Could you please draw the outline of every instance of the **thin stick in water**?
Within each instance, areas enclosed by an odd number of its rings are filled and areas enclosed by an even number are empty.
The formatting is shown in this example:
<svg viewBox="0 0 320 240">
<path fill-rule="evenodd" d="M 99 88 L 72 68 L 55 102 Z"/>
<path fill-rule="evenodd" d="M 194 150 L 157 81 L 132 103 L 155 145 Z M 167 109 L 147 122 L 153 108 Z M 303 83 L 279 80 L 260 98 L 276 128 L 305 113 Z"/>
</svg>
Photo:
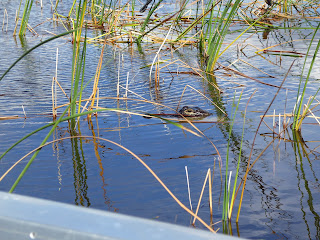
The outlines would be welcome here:
<svg viewBox="0 0 320 240">
<path fill-rule="evenodd" d="M 127 72 L 127 79 L 126 86 L 125 97 L 127 98 L 128 87 L 129 77 L 129 72 Z"/>
<path fill-rule="evenodd" d="M 55 86 L 54 95 L 55 93 L 54 102 L 54 118 L 56 118 L 57 114 L 56 110 L 57 104 L 57 83 L 58 79 L 57 81 L 58 64 L 59 49 L 57 47 L 56 58 L 56 70 L 55 74 L 56 72 L 55 77 L 55 84 L 54 88 Z"/>
<path fill-rule="evenodd" d="M 2 30 L 3 31 L 5 23 L 5 19 L 7 19 L 6 29 L 5 32 L 7 32 L 8 24 L 8 16 L 6 8 L 4 11 L 3 23 Z"/>
<path fill-rule="evenodd" d="M 210 169 L 209 169 L 206 175 L 206 178 L 205 178 L 201 193 L 199 198 L 197 208 L 195 214 L 196 216 L 198 213 L 198 212 L 202 198 L 205 186 L 208 179 L 208 177 L 210 173 L 209 174 Z M 194 218 L 193 223 L 194 224 L 195 224 L 196 218 Z"/>
<path fill-rule="evenodd" d="M 281 115 L 279 112 L 279 139 L 281 136 L 281 124 L 280 123 L 281 119 Z"/>
<path fill-rule="evenodd" d="M 273 130 L 275 127 L 275 110 L 274 108 L 273 117 Z"/>
<path fill-rule="evenodd" d="M 169 35 L 173 26 L 173 23 L 170 27 L 170 29 L 168 31 L 167 35 L 166 35 L 164 40 L 163 41 L 156 54 L 153 60 L 150 70 L 149 77 L 151 83 L 152 69 L 159 54 L 161 50 Z"/>
<path fill-rule="evenodd" d="M 55 77 L 53 77 L 52 82 L 51 91 L 52 89 L 52 114 L 54 121 L 56 117 L 55 110 L 55 100 L 54 95 L 55 97 L 54 93 L 54 89 Z"/>
<path fill-rule="evenodd" d="M 25 118 L 27 118 L 25 110 L 23 105 L 22 104 L 22 108 Z"/>
<path fill-rule="evenodd" d="M 209 175 L 209 181 L 208 179 L 209 183 L 209 201 L 210 215 L 212 218 L 213 214 L 212 195 L 212 185 L 211 176 L 211 172 L 210 168 L 208 169 Z"/>
<path fill-rule="evenodd" d="M 120 77 L 120 69 L 121 59 L 121 55 L 119 52 L 119 59 L 118 72 L 118 76 L 117 91 L 117 97 L 119 97 L 119 91 Z"/>
<path fill-rule="evenodd" d="M 186 165 L 185 168 L 187 181 L 188 191 L 189 201 L 191 211 L 192 209 L 192 204 L 191 199 L 190 188 L 189 183 L 188 170 Z"/>
</svg>

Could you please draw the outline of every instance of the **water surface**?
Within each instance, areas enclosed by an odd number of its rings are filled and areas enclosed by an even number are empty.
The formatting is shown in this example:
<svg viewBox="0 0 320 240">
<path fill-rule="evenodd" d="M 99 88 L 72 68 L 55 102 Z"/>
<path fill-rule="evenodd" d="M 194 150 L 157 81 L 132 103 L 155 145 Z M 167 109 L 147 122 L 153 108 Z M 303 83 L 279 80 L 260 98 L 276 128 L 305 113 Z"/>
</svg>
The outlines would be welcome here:
<svg viewBox="0 0 320 240">
<path fill-rule="evenodd" d="M 152 62 L 156 50 L 150 50 L 150 45 L 145 44 L 143 54 L 139 53 L 136 46 L 122 45 L 121 50 L 106 45 L 99 85 L 100 96 L 109 97 L 98 102 L 102 107 L 127 109 L 131 111 L 154 113 L 174 113 L 163 105 L 176 109 L 185 86 L 189 85 L 202 92 L 228 114 L 223 123 L 212 123 L 222 118 L 223 114 L 207 99 L 188 87 L 179 106 L 198 106 L 214 114 L 196 125 L 207 137 L 198 137 L 159 119 L 147 119 L 140 116 L 113 112 L 101 112 L 89 122 L 81 117 L 77 133 L 88 137 L 64 140 L 44 147 L 16 189 L 16 193 L 152 219 L 189 226 L 191 218 L 169 195 L 147 170 L 131 154 L 112 144 L 92 137 L 97 136 L 111 140 L 129 149 L 145 161 L 170 189 L 185 205 L 189 206 L 185 167 L 188 167 L 193 209 L 195 209 L 208 168 L 215 168 L 213 182 L 214 222 L 221 220 L 222 200 L 223 195 L 217 153 L 212 144 L 216 146 L 222 156 L 222 174 L 225 170 L 228 136 L 232 113 L 232 99 L 243 91 L 239 109 L 231 135 L 229 170 L 235 171 L 240 148 L 243 116 L 246 104 L 253 92 L 257 90 L 248 106 L 239 175 L 243 178 L 253 141 L 260 119 L 278 89 L 229 72 L 217 71 L 216 83 L 223 92 L 219 95 L 208 82 L 195 75 L 187 74 L 177 74 L 177 65 L 171 65 L 161 71 L 159 87 L 149 80 L 149 68 L 143 68 Z M 318 135 L 320 126 L 312 124 L 303 124 L 302 131 L 305 146 L 297 145 L 289 141 L 275 140 L 259 159 L 249 174 L 242 207 L 238 231 L 241 237 L 267 239 L 319 239 L 319 202 L 320 196 L 318 176 L 319 168 Z M 23 115 L 22 105 L 28 118 L 0 121 L 0 152 L 4 151 L 23 136 L 51 121 L 51 82 L 55 75 L 57 47 L 59 52 L 58 79 L 67 93 L 70 89 L 72 48 L 69 36 L 46 44 L 32 52 L 16 65 L 0 83 L 0 112 L 2 116 Z M 234 47 L 221 57 L 220 63 L 226 66 L 233 62 L 234 69 L 263 82 L 279 86 L 295 58 L 255 54 L 256 48 L 260 49 L 293 39 L 299 40 L 279 46 L 275 49 L 305 53 L 309 43 L 311 30 L 298 30 L 289 32 L 283 29 L 269 31 L 267 39 L 263 39 L 263 32 L 245 34 Z M 0 32 L 0 46 L 1 50 L 0 75 L 4 72 L 14 60 L 37 43 L 51 36 L 47 31 L 59 33 L 64 29 L 50 20 L 36 28 L 40 36 L 35 36 L 27 32 L 25 39 L 12 38 L 14 26 L 13 19 L 19 1 L 1 1 L 0 6 L 0 17 L 5 7 L 9 14 L 8 32 Z M 298 58 L 294 63 L 284 84 L 285 89 L 280 91 L 268 114 L 291 112 L 294 106 L 304 58 Z M 48 132 L 49 128 L 32 136 L 8 153 L 0 162 L 1 175 L 16 161 L 39 145 Z M 87 80 L 94 76 L 101 50 L 101 44 L 88 44 L 85 76 Z M 185 47 L 164 58 L 172 61 L 179 59 L 198 69 L 197 48 Z M 262 123 L 253 150 L 251 163 L 273 139 L 270 130 Z M 120 84 L 125 87 L 129 73 L 129 99 L 146 99 L 161 105 L 157 105 L 135 100 L 115 100 L 119 70 Z M 27 162 L 28 158 L 16 166 L 0 184 L 0 190 L 8 191 Z M 53 16 L 47 4 L 42 11 L 37 3 L 33 9 L 30 24 L 34 26 Z M 305 95 L 315 94 L 319 87 L 318 62 L 317 60 Z M 199 212 L 200 217 L 209 223 L 208 191 L 206 189 Z M 51 140 L 70 136 L 70 126 L 66 122 L 60 124 Z M 59 91 L 59 104 L 67 103 L 68 99 Z M 265 74 L 236 59 L 241 59 L 274 77 Z M 230 43 L 238 33 L 233 33 L 226 39 Z M 264 120 L 271 128 L 273 119 L 268 117 Z M 288 131 L 285 138 L 293 140 L 292 132 Z M 61 12 L 67 12 L 68 4 L 61 6 Z M 232 221 L 233 232 L 236 236 L 237 225 Z M 85 90 L 86 97 L 91 94 L 91 86 Z M 180 66 L 178 71 L 187 72 L 191 70 Z M 120 87 L 120 96 L 125 95 L 125 90 Z M 317 123 L 312 118 L 304 123 Z M 189 123 L 182 124 L 192 130 Z M 219 222 L 215 227 L 223 230 Z M 163 55 L 171 52 L 164 50 Z M 205 228 L 197 223 L 196 227 Z M 243 47 L 241 52 L 236 50 Z"/>
</svg>

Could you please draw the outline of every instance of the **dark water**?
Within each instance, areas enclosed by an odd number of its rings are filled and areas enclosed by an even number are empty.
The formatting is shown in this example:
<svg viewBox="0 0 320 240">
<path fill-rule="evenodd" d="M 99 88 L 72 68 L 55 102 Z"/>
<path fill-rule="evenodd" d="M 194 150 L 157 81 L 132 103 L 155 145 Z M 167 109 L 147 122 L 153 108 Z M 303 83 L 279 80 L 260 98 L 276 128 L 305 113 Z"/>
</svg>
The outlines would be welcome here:
<svg viewBox="0 0 320 240">
<path fill-rule="evenodd" d="M 222 156 L 222 172 L 224 177 L 230 121 L 227 117 L 223 124 L 209 123 L 195 124 L 207 137 L 197 137 L 161 120 L 144 118 L 139 116 L 104 111 L 88 123 L 86 118 L 81 118 L 78 133 L 88 137 L 64 140 L 44 147 L 16 189 L 16 193 L 89 207 L 112 211 L 189 226 L 191 218 L 169 195 L 146 169 L 131 154 L 108 142 L 91 138 L 97 136 L 116 142 L 129 149 L 146 162 L 168 187 L 185 205 L 189 206 L 185 167 L 188 167 L 193 208 L 195 210 L 207 169 L 215 167 L 213 182 L 214 222 L 221 220 L 222 202 L 222 188 L 217 154 L 209 139 L 216 146 Z M 233 219 L 232 226 L 233 234 L 248 238 L 273 239 L 319 239 L 320 188 L 319 183 L 319 127 L 314 119 L 307 119 L 302 127 L 303 145 L 296 145 L 291 141 L 275 140 L 256 163 L 248 177 L 238 229 Z M 233 170 L 233 179 L 240 148 L 243 112 L 252 92 L 257 91 L 248 106 L 239 176 L 243 178 L 254 136 L 261 117 L 278 89 L 237 75 L 228 75 L 218 70 L 216 84 L 224 91 L 220 96 L 207 81 L 190 74 L 176 74 L 177 66 L 171 65 L 161 73 L 159 86 L 149 82 L 149 68 L 141 68 L 152 62 L 155 52 L 147 45 L 142 55 L 137 51 L 136 46 L 121 45 L 121 49 L 107 45 L 99 83 L 100 97 L 116 97 L 118 71 L 120 67 L 120 84 L 124 87 L 129 72 L 129 89 L 128 98 L 143 99 L 176 108 L 185 85 L 189 85 L 200 91 L 226 111 L 231 119 L 233 95 L 238 97 L 243 89 L 241 102 L 231 137 L 229 170 Z M 16 65 L 0 83 L 0 112 L 2 116 L 23 115 L 22 104 L 28 118 L 0 121 L 0 153 L 4 151 L 23 136 L 51 121 L 51 83 L 55 73 L 56 52 L 59 48 L 58 79 L 68 94 L 70 89 L 72 48 L 69 36 L 46 44 L 32 52 Z M 290 66 L 295 58 L 254 54 L 255 50 L 296 39 L 275 49 L 305 53 L 309 43 L 311 30 L 274 30 L 269 32 L 267 39 L 263 39 L 263 32 L 245 34 L 219 61 L 225 66 L 233 63 L 237 71 L 269 84 L 280 85 Z M 11 63 L 27 50 L 41 41 L 51 36 L 46 30 L 57 33 L 64 31 L 62 26 L 49 21 L 35 28 L 40 36 L 33 36 L 28 32 L 24 40 L 12 37 L 15 11 L 19 5 L 16 1 L 1 1 L 0 6 L 0 17 L 7 10 L 9 14 L 8 32 L 0 32 L 0 75 L 4 72 Z M 294 106 L 304 58 L 296 59 L 284 85 L 287 90 L 280 91 L 268 114 L 291 112 Z M 1 175 L 16 161 L 39 145 L 48 132 L 49 128 L 32 136 L 8 153 L 0 162 Z M 135 100 L 123 100 L 105 99 L 99 101 L 99 106 L 154 113 L 171 112 L 165 107 Z M 204 120 L 209 122 L 219 120 L 222 115 L 212 103 L 188 87 L 180 105 L 198 106 L 214 114 Z M 179 59 L 198 69 L 197 48 L 186 47 L 164 57 L 169 51 L 162 51 L 163 58 L 172 61 Z M 90 44 L 87 51 L 86 80 L 94 76 L 102 45 Z M 254 147 L 251 163 L 273 139 L 270 130 L 262 123 Z M 48 2 L 42 10 L 35 4 L 29 24 L 33 27 L 52 15 Z M 27 162 L 28 158 L 15 167 L 0 184 L 0 190 L 8 191 Z M 319 87 L 319 61 L 316 60 L 306 95 L 314 95 Z M 206 189 L 199 212 L 200 217 L 209 223 L 208 190 Z M 67 123 L 61 123 L 50 140 L 71 136 Z M 236 59 L 242 59 L 276 78 L 272 78 Z M 59 91 L 59 104 L 67 103 L 67 98 Z M 286 139 L 294 140 L 291 131 L 285 134 Z M 84 91 L 87 98 L 91 93 L 91 85 Z M 272 117 L 266 117 L 266 123 L 272 127 Z M 67 12 L 70 6 L 62 5 L 61 12 Z M 237 34 L 231 34 L 227 41 L 231 42 Z M 239 195 L 233 215 L 235 220 Z M 297 20 L 285 24 L 302 24 Z M 125 90 L 120 88 L 120 96 L 125 95 Z M 222 226 L 219 222 L 216 227 L 222 232 Z M 180 66 L 179 71 L 191 71 Z M 186 127 L 193 129 L 189 124 L 183 123 Z M 196 224 L 200 229 L 205 227 Z"/>
</svg>

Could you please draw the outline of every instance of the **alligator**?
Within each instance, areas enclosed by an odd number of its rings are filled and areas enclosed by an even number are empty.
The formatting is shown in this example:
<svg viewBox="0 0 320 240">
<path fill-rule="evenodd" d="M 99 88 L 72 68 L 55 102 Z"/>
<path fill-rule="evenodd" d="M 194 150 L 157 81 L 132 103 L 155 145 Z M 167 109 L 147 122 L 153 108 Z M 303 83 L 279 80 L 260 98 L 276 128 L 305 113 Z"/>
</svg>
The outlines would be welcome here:
<svg viewBox="0 0 320 240">
<path fill-rule="evenodd" d="M 179 111 L 179 113 L 185 117 L 206 117 L 208 116 L 212 114 L 198 107 L 194 107 L 184 106 Z"/>
<path fill-rule="evenodd" d="M 181 117 L 181 114 L 183 117 L 194 118 L 204 118 L 212 114 L 198 107 L 194 107 L 184 106 L 177 112 L 180 114 L 174 113 L 176 114 L 168 114 L 164 113 L 158 114 L 149 114 L 152 116 L 168 116 Z M 144 116 L 147 118 L 150 118 L 146 116 Z"/>
</svg>

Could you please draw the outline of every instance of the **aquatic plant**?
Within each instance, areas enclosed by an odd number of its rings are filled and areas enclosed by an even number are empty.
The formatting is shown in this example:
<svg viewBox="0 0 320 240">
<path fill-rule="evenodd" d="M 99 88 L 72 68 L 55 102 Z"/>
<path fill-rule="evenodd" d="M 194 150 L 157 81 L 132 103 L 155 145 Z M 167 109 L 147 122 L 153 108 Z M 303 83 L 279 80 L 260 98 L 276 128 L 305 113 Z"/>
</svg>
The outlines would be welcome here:
<svg viewBox="0 0 320 240">
<path fill-rule="evenodd" d="M 235 191 L 239 169 L 239 165 L 241 156 L 242 144 L 244 133 L 244 126 L 243 124 L 243 129 L 239 156 L 237 164 L 236 176 L 234 182 L 234 187 L 232 195 L 231 195 L 230 194 L 231 180 L 232 170 L 229 174 L 228 166 L 229 168 L 229 149 L 231 142 L 231 135 L 233 128 L 234 123 L 236 118 L 236 114 L 239 106 L 242 94 L 242 92 L 241 92 L 237 102 L 236 104 L 235 99 L 235 93 L 233 99 L 232 110 L 231 110 L 233 114 L 231 124 L 229 130 L 229 137 L 227 145 L 226 155 L 225 172 L 224 190 L 223 207 L 222 219 L 226 221 L 231 219 L 231 215 L 233 204 L 233 203 L 235 196 Z M 231 196 L 231 207 L 230 206 L 230 196 Z M 245 116 L 244 118 L 244 124 L 245 122 Z"/>
<path fill-rule="evenodd" d="M 24 8 L 23 15 L 21 20 L 21 24 L 19 32 L 20 37 L 21 36 L 25 34 L 28 22 L 30 15 L 33 2 L 33 0 L 26 0 L 25 6 Z"/>
<path fill-rule="evenodd" d="M 84 22 L 84 18 L 87 5 L 87 0 L 82 1 L 80 0 L 76 14 L 76 21 L 74 24 L 73 28 L 78 30 L 74 32 L 74 38 L 72 64 L 72 69 L 71 90 L 70 99 L 74 99 L 75 97 L 79 95 L 79 102 L 81 103 L 82 92 L 84 87 L 83 82 L 85 68 L 86 48 L 87 41 L 86 40 L 86 34 L 84 41 L 82 49 L 82 53 L 80 54 L 81 45 L 80 40 L 83 26 Z M 75 115 L 77 107 L 76 106 L 76 101 L 74 101 L 70 108 L 71 110 L 71 115 Z M 80 113 L 80 104 L 77 112 Z"/>
<path fill-rule="evenodd" d="M 83 90 L 83 77 L 85 62 L 86 44 L 85 40 L 82 53 L 80 56 L 80 38 L 84 17 L 84 13 L 87 2 L 88 1 L 84 0 L 82 5 L 79 6 L 77 13 L 77 19 L 74 30 L 59 35 L 49 39 L 39 44 L 32 48 L 24 54 L 9 67 L 1 77 L 0 80 L 2 80 L 6 74 L 10 71 L 11 68 L 25 56 L 33 50 L 42 45 L 52 40 L 70 33 L 75 33 L 74 42 L 73 60 L 72 71 L 72 75 L 70 100 L 70 104 L 66 108 L 63 113 L 56 122 L 54 122 L 51 129 L 47 135 L 43 140 L 40 145 L 41 146 L 45 144 L 56 128 L 58 124 L 62 121 L 64 116 L 70 108 L 71 110 L 72 122 L 73 130 L 75 124 L 74 120 L 76 112 L 76 104 L 79 95 L 81 100 L 81 94 Z M 40 147 L 33 155 L 14 183 L 9 192 L 13 192 L 16 187 L 40 151 L 41 149 Z M 81 85 L 80 92 L 77 90 L 81 79 Z M 11 148 L 1 155 L 1 158 L 8 152 Z M 15 145 L 16 145 L 23 140 L 19 140 Z M 32 135 L 28 134 L 24 139 Z"/>
<path fill-rule="evenodd" d="M 301 74 L 298 88 L 296 100 L 296 103 L 293 110 L 294 114 L 293 126 L 293 130 L 297 131 L 301 131 L 301 126 L 303 121 L 307 115 L 310 111 L 311 104 L 312 104 L 320 89 L 319 87 L 315 94 L 311 98 L 306 105 L 303 105 L 303 103 L 311 72 L 319 51 L 320 45 L 320 41 L 319 39 L 315 49 L 313 55 L 311 62 L 309 66 L 307 76 L 305 80 L 303 78 L 304 72 L 307 66 L 307 61 L 311 48 L 313 45 L 316 35 L 317 31 L 319 30 L 320 24 L 319 24 L 315 30 L 309 45 L 305 58 L 302 70 L 302 74 Z M 302 107 L 305 106 L 304 108 Z"/>
<path fill-rule="evenodd" d="M 110 1 L 107 6 L 106 0 L 78 1 L 74 0 L 68 16 L 65 17 L 67 23 L 71 23 L 74 30 L 54 37 L 49 41 L 74 32 L 72 42 L 73 46 L 71 90 L 68 104 L 59 107 L 66 107 L 59 119 L 36 130 L 17 142 L 13 147 L 20 143 L 25 139 L 33 134 L 51 126 L 51 130 L 42 142 L 31 159 L 10 190 L 13 191 L 41 149 L 51 143 L 48 139 L 55 129 L 57 125 L 63 121 L 71 121 L 70 129 L 71 135 L 65 139 L 76 139 L 91 138 L 93 142 L 100 139 L 112 143 L 97 136 L 92 126 L 92 136 L 80 136 L 80 127 L 77 133 L 71 131 L 76 131 L 76 119 L 84 116 L 91 116 L 91 114 L 105 111 L 129 114 L 143 115 L 124 109 L 99 108 L 97 103 L 100 98 L 98 85 L 103 62 L 104 48 L 107 42 L 114 45 L 125 42 L 121 37 L 128 36 L 127 42 L 132 43 L 136 38 L 139 42 L 145 35 L 153 36 L 152 41 L 167 45 L 173 48 L 177 45 L 183 46 L 187 44 L 199 45 L 200 50 L 206 58 L 207 72 L 212 72 L 220 56 L 234 41 L 222 51 L 222 45 L 227 34 L 241 4 L 241 0 L 234 1 L 229 0 L 226 6 L 220 1 L 210 2 L 204 8 L 201 15 L 192 15 L 187 22 L 183 14 L 188 1 L 184 2 L 180 10 L 174 13 L 166 13 L 162 15 L 154 16 L 155 11 L 161 2 L 154 6 L 146 17 L 136 18 L 135 6 L 133 1 L 130 10 L 128 2 L 124 5 L 117 1 Z M 232 131 L 242 94 L 242 91 L 237 102 L 234 97 L 231 126 L 225 127 L 229 133 L 227 149 L 225 179 L 224 184 L 223 220 L 230 220 L 238 191 L 243 183 L 243 189 L 239 206 L 237 220 L 239 220 L 242 199 L 248 173 L 258 158 L 250 165 L 251 151 L 246 172 L 239 185 L 237 184 L 244 132 L 245 114 L 243 120 L 242 137 L 240 143 L 240 151 L 236 165 L 236 172 L 232 189 L 231 176 L 229 172 L 230 156 L 230 147 L 232 143 Z M 85 83 L 84 75 L 86 62 L 86 51 L 88 43 L 103 43 L 95 74 L 92 78 Z M 297 101 L 296 115 L 297 119 L 297 129 L 301 129 L 301 123 L 307 113 L 303 108 L 300 94 Z M 82 31 L 87 31 L 87 26 L 100 29 L 102 25 L 106 27 L 101 35 L 94 38 L 88 39 L 87 35 L 83 36 Z M 87 99 L 83 96 L 84 88 L 94 79 L 91 97 Z M 156 65 L 156 86 L 159 86 L 159 75 L 161 60 L 158 56 L 154 61 Z M 158 118 L 165 122 L 181 128 L 188 131 L 188 129 L 177 123 L 155 115 L 150 114 L 150 116 Z M 203 188 L 208 180 L 209 183 L 209 191 L 212 190 L 210 169 L 208 170 Z M 167 38 L 171 30 L 178 36 L 174 42 Z M 203 29 L 190 36 L 191 30 L 196 29 L 201 21 Z M 196 213 L 186 210 L 191 215 L 200 220 L 196 217 L 200 206 L 201 198 L 200 197 Z M 224 113 L 224 108 L 221 108 L 207 98 L 208 102 L 219 108 L 219 112 Z M 119 93 L 112 99 L 130 101 L 127 97 L 121 99 Z M 210 213 L 212 217 L 212 193 L 210 192 Z M 163 38 L 158 36 L 161 31 L 169 33 Z M 174 195 L 167 190 L 164 184 L 157 180 L 169 193 L 171 197 L 175 199 Z M 16 61 L 4 74 L 0 79 L 1 80 L 18 61 Z M 190 67 L 190 72 L 197 72 L 199 76 L 198 69 Z M 247 22 L 252 23 L 243 33 L 259 20 Z M 307 104 L 308 110 L 312 109 L 310 100 Z M 256 29 L 263 29 L 265 25 L 261 24 Z M 84 106 L 83 102 L 90 103 L 89 107 Z M 122 148 L 135 157 L 135 156 L 121 146 L 111 143 Z M 197 136 L 202 135 L 195 132 L 189 131 Z M 46 40 L 37 46 L 38 47 L 47 42 Z M 19 60 L 35 48 L 33 48 L 26 53 Z M 56 11 L 59 1 L 57 0 L 55 9 Z M 93 125 L 89 117 L 87 122 Z M 94 149 L 97 156 L 98 147 Z M 69 117 L 65 116 L 69 110 Z M 215 8 L 221 3 L 218 10 Z M 156 178 L 152 171 L 147 169 Z M 305 92 L 305 87 L 300 91 Z M 54 140 L 56 142 L 64 139 Z M 148 102 L 144 98 L 144 103 Z M 183 20 L 184 25 L 180 24 Z M 186 35 L 189 39 L 185 40 Z M 315 58 L 315 53 L 312 65 Z M 4 156 L 5 152 L 0 158 Z"/>
<path fill-rule="evenodd" d="M 225 38 L 229 30 L 230 25 L 234 19 L 239 7 L 243 0 L 228 0 L 225 6 L 222 6 L 222 2 L 220 5 L 216 14 L 215 13 L 214 9 L 211 10 L 210 15 L 208 20 L 204 22 L 203 28 L 205 33 L 201 37 L 200 42 L 202 43 L 200 46 L 206 49 L 201 52 L 206 52 L 207 62 L 206 71 L 211 72 L 213 71 L 216 63 L 218 59 L 221 48 Z M 208 47 L 206 48 L 204 43 L 207 39 L 208 43 Z"/>
</svg>

